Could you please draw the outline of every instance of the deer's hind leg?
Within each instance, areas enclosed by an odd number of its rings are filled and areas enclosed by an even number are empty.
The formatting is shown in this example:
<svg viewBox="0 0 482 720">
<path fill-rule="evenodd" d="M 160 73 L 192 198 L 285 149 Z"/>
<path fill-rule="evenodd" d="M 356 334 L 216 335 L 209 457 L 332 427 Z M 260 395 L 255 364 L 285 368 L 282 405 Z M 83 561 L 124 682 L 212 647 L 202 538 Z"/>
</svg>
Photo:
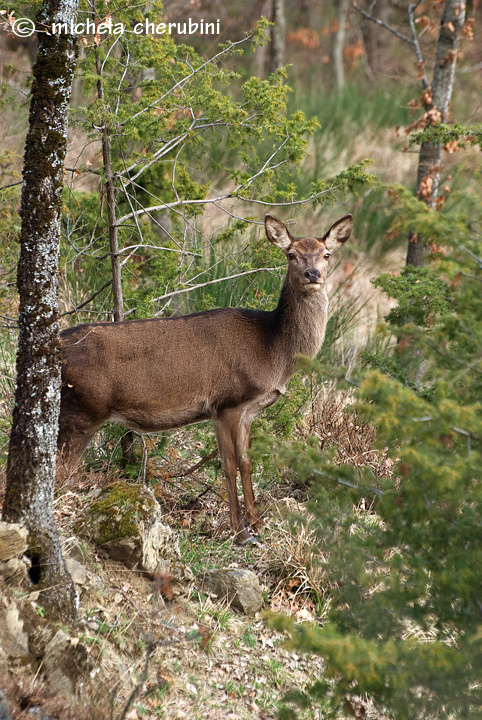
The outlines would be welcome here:
<svg viewBox="0 0 482 720">
<path fill-rule="evenodd" d="M 250 525 L 254 530 L 258 527 L 260 522 L 259 513 L 256 506 L 252 484 L 252 462 L 248 452 L 251 445 L 250 434 L 253 418 L 243 414 L 239 423 L 236 441 L 237 463 L 240 472 L 246 511 L 246 516 Z"/>
</svg>

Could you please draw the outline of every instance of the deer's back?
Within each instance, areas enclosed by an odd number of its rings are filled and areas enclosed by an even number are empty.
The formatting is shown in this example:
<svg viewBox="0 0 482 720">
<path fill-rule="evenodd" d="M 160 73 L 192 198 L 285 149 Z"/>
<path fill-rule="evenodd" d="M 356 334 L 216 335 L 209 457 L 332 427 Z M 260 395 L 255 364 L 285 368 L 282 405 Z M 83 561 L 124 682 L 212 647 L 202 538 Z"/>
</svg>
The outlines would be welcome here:
<svg viewBox="0 0 482 720">
<path fill-rule="evenodd" d="M 223 309 L 188 316 L 116 323 L 96 323 L 67 329 L 61 334 L 63 348 L 62 389 L 64 410 L 71 403 L 87 412 L 104 418 L 111 417 L 142 430 L 159 430 L 183 425 L 210 417 L 226 407 L 236 407 L 261 398 L 279 384 L 279 373 L 276 367 L 276 355 L 273 351 L 274 313 L 259 311 Z"/>
</svg>

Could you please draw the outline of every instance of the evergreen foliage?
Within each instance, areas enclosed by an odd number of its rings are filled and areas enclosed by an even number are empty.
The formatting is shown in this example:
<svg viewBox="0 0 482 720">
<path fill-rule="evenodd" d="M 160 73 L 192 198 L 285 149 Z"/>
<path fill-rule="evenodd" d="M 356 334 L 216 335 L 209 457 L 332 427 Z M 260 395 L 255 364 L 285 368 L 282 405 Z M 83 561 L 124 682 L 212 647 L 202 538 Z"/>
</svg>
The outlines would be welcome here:
<svg viewBox="0 0 482 720">
<path fill-rule="evenodd" d="M 116 197 L 117 224 L 123 267 L 123 288 L 127 314 L 142 317 L 168 311 L 170 293 L 222 277 L 262 267 L 260 253 L 250 251 L 241 259 L 226 251 L 227 244 L 238 245 L 252 218 L 232 217 L 231 225 L 207 237 L 198 230 L 197 220 L 208 207 L 222 208 L 222 201 L 238 199 L 238 204 L 256 203 L 264 210 L 269 204 L 299 202 L 300 194 L 296 179 L 311 136 L 319 125 L 315 117 L 309 118 L 299 110 L 290 113 L 287 106 L 291 91 L 283 68 L 265 79 L 253 76 L 245 78 L 235 69 L 241 55 L 253 52 L 264 40 L 265 20 L 260 20 L 255 30 L 239 41 L 226 43 L 210 58 L 203 57 L 192 47 L 176 42 L 168 35 L 137 35 L 126 31 L 125 35 L 85 39 L 84 56 L 80 63 L 84 103 L 73 111 L 72 121 L 97 142 L 107 130 L 110 142 Z M 103 197 L 99 208 L 99 193 L 70 190 L 65 197 L 67 238 L 64 255 L 67 284 L 80 292 L 74 301 L 78 306 L 91 292 L 93 275 L 109 275 L 107 207 Z M 363 161 L 322 182 L 316 179 L 306 191 L 305 198 L 317 203 L 334 199 L 341 190 L 352 191 L 371 181 Z M 111 21 L 130 27 L 146 19 L 155 24 L 163 20 L 162 2 L 153 2 L 116 10 Z M 183 311 L 222 305 L 227 291 L 216 283 L 207 290 L 195 293 L 187 304 L 182 294 L 176 304 Z M 245 305 L 255 304 L 256 296 L 269 295 L 270 282 L 259 276 L 239 293 Z M 89 306 L 105 316 L 110 288 L 104 289 Z M 80 156 L 79 173 L 92 173 Z"/>
<path fill-rule="evenodd" d="M 279 463 L 288 463 L 305 477 L 315 477 L 312 506 L 328 585 L 333 589 L 333 600 L 325 626 L 318 627 L 279 616 L 272 619 L 276 627 L 288 632 L 290 646 L 325 657 L 328 675 L 320 683 L 288 698 L 282 717 L 294 717 L 294 708 L 323 700 L 326 717 L 341 717 L 355 697 L 366 694 L 389 717 L 401 719 L 445 717 L 469 719 L 482 718 L 480 631 L 482 627 L 482 586 L 480 570 L 482 559 L 482 489 L 479 476 L 482 465 L 482 308 L 479 297 L 482 278 L 481 213 L 465 219 L 465 236 L 446 237 L 445 254 L 435 254 L 431 268 L 407 268 L 397 278 L 386 274 L 375 282 L 399 302 L 387 317 L 388 327 L 399 339 L 386 366 L 364 370 L 357 398 L 357 410 L 377 431 L 377 442 L 395 462 L 390 478 L 375 478 L 368 468 L 357 470 L 348 464 L 335 467 L 314 442 L 300 458 L 300 447 L 282 446 Z M 432 233 L 438 233 L 455 219 L 431 211 Z M 417 357 L 417 368 L 410 364 Z"/>
</svg>

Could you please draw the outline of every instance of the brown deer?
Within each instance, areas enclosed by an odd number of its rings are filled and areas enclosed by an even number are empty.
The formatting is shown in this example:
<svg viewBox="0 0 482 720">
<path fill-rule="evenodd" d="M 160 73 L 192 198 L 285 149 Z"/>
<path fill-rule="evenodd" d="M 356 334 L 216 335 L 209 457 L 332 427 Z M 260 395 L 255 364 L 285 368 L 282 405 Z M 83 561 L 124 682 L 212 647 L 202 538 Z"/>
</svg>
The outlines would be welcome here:
<svg viewBox="0 0 482 720">
<path fill-rule="evenodd" d="M 288 260 L 288 270 L 277 307 L 271 311 L 224 308 L 179 317 L 81 325 L 62 331 L 63 358 L 61 407 L 59 425 L 59 465 L 72 469 L 98 428 L 107 420 L 113 420 L 143 434 L 180 427 L 208 419 L 213 421 L 221 461 L 227 484 L 231 527 L 238 541 L 243 544 L 253 539 L 241 511 L 236 486 L 238 468 L 243 488 L 246 520 L 254 529 L 259 521 L 251 481 L 251 461 L 248 453 L 251 424 L 255 416 L 285 393 L 286 384 L 296 370 L 297 355 L 315 356 L 323 344 L 328 314 L 328 300 L 325 288 L 329 256 L 349 239 L 353 224 L 352 215 L 347 215 L 336 222 L 322 238 L 309 237 L 295 238 L 283 223 L 270 215 L 265 215 L 266 238 L 284 252 Z"/>
</svg>

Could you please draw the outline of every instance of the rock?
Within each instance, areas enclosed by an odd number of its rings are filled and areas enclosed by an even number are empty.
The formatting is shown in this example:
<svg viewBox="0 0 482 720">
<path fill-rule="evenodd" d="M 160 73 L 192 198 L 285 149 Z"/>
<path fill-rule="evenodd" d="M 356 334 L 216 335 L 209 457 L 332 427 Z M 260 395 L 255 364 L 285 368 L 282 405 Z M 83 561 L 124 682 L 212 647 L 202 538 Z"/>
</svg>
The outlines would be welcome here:
<svg viewBox="0 0 482 720">
<path fill-rule="evenodd" d="M 0 691 L 0 720 L 11 720 L 11 716 L 10 715 L 8 706 L 5 700 L 5 696 L 3 691 L 1 689 Z"/>
<path fill-rule="evenodd" d="M 62 542 L 62 553 L 65 558 L 69 557 L 75 559 L 80 563 L 84 563 L 85 557 L 85 550 L 83 550 L 82 545 L 76 537 L 72 536 Z"/>
<path fill-rule="evenodd" d="M 111 558 L 120 562 L 130 568 L 138 567 L 149 572 L 154 572 L 160 567 L 167 567 L 181 559 L 178 541 L 173 531 L 161 521 L 161 511 L 152 491 L 144 486 L 119 481 L 106 487 L 85 511 L 84 518 L 75 525 L 77 532 L 103 548 Z"/>
<path fill-rule="evenodd" d="M 85 647 L 62 630 L 58 630 L 46 646 L 42 664 L 42 670 L 49 686 L 53 688 L 66 698 L 75 699 L 83 686 L 90 669 L 90 665 L 87 651 Z"/>
<path fill-rule="evenodd" d="M 9 560 L 16 557 L 24 554 L 28 546 L 27 542 L 28 532 L 24 526 L 19 524 L 0 521 L 0 562 Z"/>
<path fill-rule="evenodd" d="M 98 648 L 98 657 L 96 657 L 95 666 L 91 671 L 89 682 L 97 688 L 95 694 L 100 700 L 110 696 L 114 699 L 116 703 L 125 703 L 132 692 L 136 684 L 133 674 L 125 662 L 109 645 L 105 644 L 100 648 Z M 93 649 L 93 655 L 96 656 L 96 649 Z"/>
<path fill-rule="evenodd" d="M 219 570 L 211 570 L 207 571 L 198 577 L 203 591 L 214 594 L 217 598 L 227 598 L 231 606 L 239 610 L 245 614 L 253 614 L 260 610 L 264 602 L 259 581 L 255 573 L 249 570 L 241 569 L 223 569 Z"/>
<path fill-rule="evenodd" d="M 18 606 L 12 602 L 3 607 L 0 607 L 0 645 L 1 653 L 4 657 L 23 661 L 27 659 L 29 655 L 29 647 L 28 636 L 25 630 L 23 621 L 20 619 Z"/>
<path fill-rule="evenodd" d="M 65 563 L 67 570 L 71 576 L 74 583 L 78 585 L 86 585 L 88 581 L 88 573 L 86 568 L 79 562 L 75 559 L 71 557 L 65 558 Z"/>
<path fill-rule="evenodd" d="M 0 574 L 6 582 L 13 582 L 17 583 L 26 577 L 31 565 L 30 561 L 25 557 L 22 558 L 16 557 L 0 563 Z"/>
<path fill-rule="evenodd" d="M 21 524 L 0 521 L 0 576 L 8 583 L 13 582 L 17 583 L 25 578 L 30 568 L 30 561 L 26 558 L 22 557 L 27 549 L 28 545 L 27 541 L 28 533 L 27 529 Z"/>
</svg>

